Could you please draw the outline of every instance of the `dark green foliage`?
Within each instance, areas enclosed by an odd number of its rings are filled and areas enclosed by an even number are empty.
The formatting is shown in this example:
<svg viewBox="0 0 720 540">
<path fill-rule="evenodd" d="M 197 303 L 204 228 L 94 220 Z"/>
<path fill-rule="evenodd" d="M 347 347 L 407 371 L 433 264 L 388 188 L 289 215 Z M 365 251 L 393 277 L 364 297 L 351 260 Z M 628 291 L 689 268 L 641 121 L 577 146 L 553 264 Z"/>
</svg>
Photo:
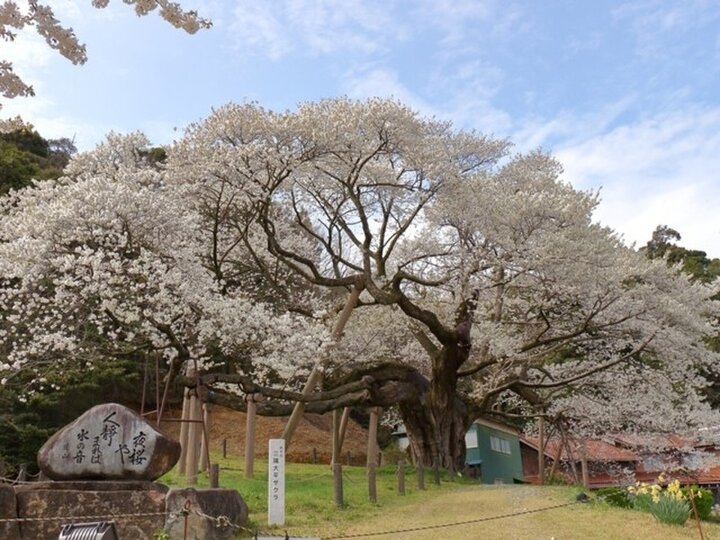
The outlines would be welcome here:
<svg viewBox="0 0 720 540">
<path fill-rule="evenodd" d="M 28 152 L 18 148 L 12 144 L 0 139 L 0 195 L 6 193 L 12 189 L 19 189 L 28 185 L 33 177 L 37 176 L 40 169 L 36 158 Z"/>
<path fill-rule="evenodd" d="M 708 520 L 712 513 L 712 509 L 714 502 L 713 494 L 710 490 L 697 487 L 699 486 L 687 486 L 682 488 L 682 492 L 688 501 L 690 500 L 690 491 L 692 491 L 694 505 L 698 513 L 698 517 L 702 520 Z"/>
<path fill-rule="evenodd" d="M 660 497 L 658 502 L 651 504 L 650 511 L 655 518 L 662 523 L 681 526 L 685 524 L 690 516 L 691 511 L 689 503 L 685 500 L 676 498 L 669 495 L 665 494 Z"/>
<path fill-rule="evenodd" d="M 46 382 L 40 383 L 33 379 L 33 375 L 20 373 L 0 388 L 0 465 L 4 464 L 6 470 L 11 472 L 24 463 L 29 464 L 32 472 L 35 468 L 36 453 L 49 436 L 96 404 L 112 401 L 124 403 L 138 403 L 141 397 L 142 369 L 138 362 L 128 361 L 107 360 L 95 362 L 92 368 L 82 367 L 62 373 L 48 374 Z M 35 390 L 25 402 L 17 397 L 31 389 Z M 51 387 L 51 383 L 57 385 L 60 389 Z"/>
<path fill-rule="evenodd" d="M 39 157 L 48 157 L 49 149 L 48 141 L 41 136 L 36 131 L 26 128 L 21 129 L 6 133 L 0 133 L 0 140 L 4 141 L 11 144 L 20 150 L 24 151 Z"/>
<path fill-rule="evenodd" d="M 77 151 L 72 141 L 66 138 L 62 139 L 46 140 L 35 131 L 26 128 L 7 133 L 0 133 L 0 195 L 6 194 L 12 189 L 19 189 L 29 186 L 33 179 L 43 180 L 52 179 L 60 177 L 72 154 Z"/>
<path fill-rule="evenodd" d="M 141 155 L 145 158 L 146 162 L 151 165 L 156 166 L 165 162 L 167 158 L 167 153 L 165 149 L 161 147 L 153 147 L 145 151 L 140 151 Z"/>
<path fill-rule="evenodd" d="M 674 243 L 682 238 L 676 230 L 664 225 L 656 227 L 651 239 L 643 249 L 650 259 L 665 258 L 670 265 L 681 264 L 684 271 L 695 279 L 706 283 L 711 282 L 720 276 L 720 259 L 709 259 L 705 251 L 695 250 L 689 250 Z"/>
<path fill-rule="evenodd" d="M 607 488 L 602 488 L 597 490 L 596 493 L 597 498 L 603 500 L 612 506 L 628 509 L 634 507 L 626 489 L 614 487 L 609 487 Z"/>
</svg>

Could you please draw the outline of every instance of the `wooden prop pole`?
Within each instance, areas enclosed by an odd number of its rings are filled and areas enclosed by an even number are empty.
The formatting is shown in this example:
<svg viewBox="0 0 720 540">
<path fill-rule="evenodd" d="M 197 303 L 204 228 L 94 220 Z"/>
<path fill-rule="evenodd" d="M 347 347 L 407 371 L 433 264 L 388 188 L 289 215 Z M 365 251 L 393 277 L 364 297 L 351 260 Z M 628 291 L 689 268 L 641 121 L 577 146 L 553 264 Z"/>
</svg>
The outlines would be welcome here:
<svg viewBox="0 0 720 540">
<path fill-rule="evenodd" d="M 339 316 L 332 334 L 333 340 L 339 340 L 354 308 L 357 304 L 360 294 L 364 287 L 362 284 L 356 284 L 347 299 L 342 311 Z M 292 439 L 294 433 L 304 412 L 305 406 L 304 402 L 297 402 L 289 419 L 285 427 L 282 437 L 285 441 L 287 451 Z M 306 396 L 310 394 L 321 384 L 323 370 L 328 358 L 324 358 L 318 362 L 314 366 L 303 389 L 303 395 Z"/>
<path fill-rule="evenodd" d="M 254 470 L 255 439 L 256 413 L 256 402 L 253 395 L 248 395 L 247 400 L 246 427 L 245 442 L 245 459 L 244 474 L 245 478 L 249 479 L 253 478 Z"/>
</svg>

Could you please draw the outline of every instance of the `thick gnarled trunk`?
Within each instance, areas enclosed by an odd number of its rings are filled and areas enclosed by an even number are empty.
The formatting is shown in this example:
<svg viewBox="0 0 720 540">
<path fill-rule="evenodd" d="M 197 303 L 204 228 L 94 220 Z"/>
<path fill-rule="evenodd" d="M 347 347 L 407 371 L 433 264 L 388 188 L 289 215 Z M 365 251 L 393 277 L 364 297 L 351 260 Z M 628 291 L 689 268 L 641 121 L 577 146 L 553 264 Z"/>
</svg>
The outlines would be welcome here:
<svg viewBox="0 0 720 540">
<path fill-rule="evenodd" d="M 465 464 L 465 434 L 472 420 L 468 416 L 466 406 L 458 398 L 449 409 L 437 410 L 430 401 L 412 403 L 408 402 L 400 404 L 400 412 L 404 422 L 413 452 L 418 460 L 426 467 L 438 467 L 453 472 L 462 472 Z"/>
<path fill-rule="evenodd" d="M 415 456 L 426 466 L 439 467 L 454 473 L 463 471 L 465 463 L 465 434 L 473 419 L 469 417 L 468 409 L 457 393 L 457 370 L 458 360 L 464 352 L 457 347 L 444 347 L 433 360 L 432 377 L 418 400 L 401 403 L 399 407 Z"/>
</svg>

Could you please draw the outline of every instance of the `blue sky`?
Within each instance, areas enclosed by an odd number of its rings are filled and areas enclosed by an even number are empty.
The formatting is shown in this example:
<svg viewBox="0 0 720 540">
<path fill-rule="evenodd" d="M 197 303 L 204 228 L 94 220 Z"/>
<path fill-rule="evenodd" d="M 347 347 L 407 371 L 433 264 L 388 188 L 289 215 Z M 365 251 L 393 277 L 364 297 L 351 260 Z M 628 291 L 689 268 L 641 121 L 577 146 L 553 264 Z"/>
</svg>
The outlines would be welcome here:
<svg viewBox="0 0 720 540">
<path fill-rule="evenodd" d="M 87 44 L 89 60 L 85 66 L 73 66 L 30 33 L 3 47 L 0 57 L 15 61 L 17 71 L 35 86 L 37 97 L 4 102 L 3 116 L 20 114 L 47 137 L 75 136 L 80 149 L 92 148 L 109 131 L 144 131 L 157 144 L 170 142 L 187 125 L 228 101 L 254 101 L 277 110 L 292 109 L 298 102 L 340 95 L 353 97 L 394 96 L 425 114 L 453 121 L 456 126 L 511 138 L 519 151 L 541 147 L 556 154 L 565 166 L 565 178 L 581 189 L 602 189 L 597 219 L 622 233 L 627 241 L 643 245 L 658 224 L 669 224 L 683 235 L 681 244 L 720 257 L 720 26 L 719 0 L 404 0 L 218 0 L 182 2 L 215 21 L 213 28 L 189 37 L 153 15 L 138 20 L 131 8 L 116 0 L 105 10 L 92 10 L 89 0 L 52 0 L 57 16 Z"/>
</svg>

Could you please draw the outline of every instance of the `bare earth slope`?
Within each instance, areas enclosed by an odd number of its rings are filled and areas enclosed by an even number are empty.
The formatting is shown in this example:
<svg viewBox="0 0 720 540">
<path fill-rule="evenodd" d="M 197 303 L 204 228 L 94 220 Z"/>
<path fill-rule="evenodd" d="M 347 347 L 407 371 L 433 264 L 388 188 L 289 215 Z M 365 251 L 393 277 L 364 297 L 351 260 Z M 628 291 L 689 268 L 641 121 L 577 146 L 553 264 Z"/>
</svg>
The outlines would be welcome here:
<svg viewBox="0 0 720 540">
<path fill-rule="evenodd" d="M 300 422 L 287 453 L 287 460 L 293 462 L 312 462 L 314 448 L 318 463 L 329 463 L 331 455 L 331 439 L 332 419 L 331 415 L 306 414 Z M 221 452 L 223 440 L 227 441 L 227 454 L 237 456 L 244 455 L 246 420 L 246 414 L 219 406 L 212 406 L 210 413 L 210 426 L 209 435 L 211 452 Z M 360 465 L 365 463 L 367 447 L 367 431 L 350 418 L 348 425 L 342 455 L 344 464 Z M 268 439 L 280 437 L 287 421 L 285 417 L 266 417 L 256 416 L 256 457 L 268 456 Z M 162 421 L 162 427 L 164 431 L 175 438 L 179 438 L 180 422 Z M 179 419 L 179 411 L 171 411 L 168 418 Z"/>
</svg>

